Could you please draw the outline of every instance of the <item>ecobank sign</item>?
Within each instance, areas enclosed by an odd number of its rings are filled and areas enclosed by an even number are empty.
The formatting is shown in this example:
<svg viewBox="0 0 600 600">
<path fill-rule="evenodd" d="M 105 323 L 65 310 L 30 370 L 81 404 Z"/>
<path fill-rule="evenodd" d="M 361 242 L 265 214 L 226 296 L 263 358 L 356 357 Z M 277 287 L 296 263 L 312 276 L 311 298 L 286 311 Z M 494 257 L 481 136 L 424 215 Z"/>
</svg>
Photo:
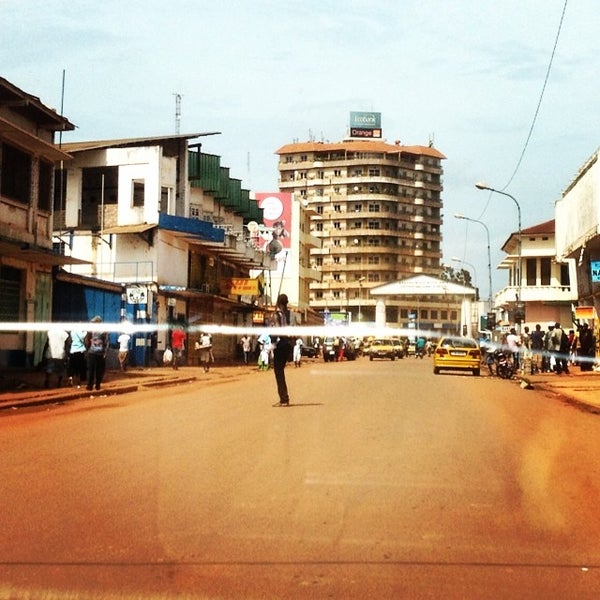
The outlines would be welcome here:
<svg viewBox="0 0 600 600">
<path fill-rule="evenodd" d="M 381 113 L 373 112 L 350 112 L 350 128 L 369 129 L 381 129 Z"/>
<path fill-rule="evenodd" d="M 350 122 L 349 133 L 351 138 L 382 138 L 381 121 L 381 113 L 367 112 L 350 112 Z"/>
</svg>

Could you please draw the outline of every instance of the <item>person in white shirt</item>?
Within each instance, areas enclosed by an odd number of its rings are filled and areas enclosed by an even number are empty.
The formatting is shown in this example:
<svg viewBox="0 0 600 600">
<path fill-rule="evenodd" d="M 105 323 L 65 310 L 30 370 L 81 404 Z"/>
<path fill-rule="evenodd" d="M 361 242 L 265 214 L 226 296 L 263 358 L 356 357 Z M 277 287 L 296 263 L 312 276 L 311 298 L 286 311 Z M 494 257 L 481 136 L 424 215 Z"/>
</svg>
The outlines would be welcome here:
<svg viewBox="0 0 600 600">
<path fill-rule="evenodd" d="M 50 387 L 50 375 L 54 373 L 57 377 L 57 387 L 62 386 L 62 381 L 66 366 L 66 360 L 68 356 L 68 343 L 70 338 L 68 332 L 58 327 L 54 327 L 48 331 L 46 344 L 44 350 L 46 362 L 45 377 L 44 385 L 46 388 Z"/>
</svg>

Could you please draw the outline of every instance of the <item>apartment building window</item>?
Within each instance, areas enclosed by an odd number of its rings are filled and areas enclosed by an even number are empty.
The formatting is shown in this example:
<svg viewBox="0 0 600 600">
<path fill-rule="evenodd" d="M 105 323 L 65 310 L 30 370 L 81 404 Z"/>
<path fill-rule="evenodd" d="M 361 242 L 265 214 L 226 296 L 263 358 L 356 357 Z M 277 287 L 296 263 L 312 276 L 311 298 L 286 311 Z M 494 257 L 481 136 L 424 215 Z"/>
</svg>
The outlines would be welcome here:
<svg viewBox="0 0 600 600">
<path fill-rule="evenodd" d="M 339 239 L 335 239 L 334 241 L 333 239 L 333 246 L 336 247 L 340 247 L 341 245 L 341 243 Z"/>
<path fill-rule="evenodd" d="M 333 256 L 333 263 L 335 264 L 339 264 L 340 262 L 340 258 L 339 256 L 335 256 L 334 258 Z"/>
<path fill-rule="evenodd" d="M 338 213 L 342 212 L 341 209 L 341 205 L 339 204 L 334 204 L 334 212 L 338 212 Z"/>
<path fill-rule="evenodd" d="M 360 169 L 356 169 L 352 172 L 352 176 L 357 177 L 363 176 L 362 175 L 362 170 Z"/>
<path fill-rule="evenodd" d="M 342 171 L 339 169 L 335 169 L 334 172 L 334 176 L 337 177 L 341 177 L 342 175 Z"/>
<path fill-rule="evenodd" d="M 526 261 L 526 278 L 527 286 L 535 286 L 537 282 L 537 259 L 533 258 L 528 258 Z"/>
<path fill-rule="evenodd" d="M 32 173 L 32 160 L 30 155 L 8 144 L 1 144 L 2 156 L 0 184 L 0 194 L 13 200 L 26 204 L 30 202 L 31 179 Z"/>
<path fill-rule="evenodd" d="M 320 222 L 316 224 L 315 229 L 316 231 L 321 232 L 323 231 L 323 224 L 324 223 Z"/>
<path fill-rule="evenodd" d="M 442 310 L 441 313 L 441 320 L 443 321 L 447 321 L 448 319 L 448 311 L 446 310 Z"/>
<path fill-rule="evenodd" d="M 367 279 L 369 282 L 373 282 L 375 283 L 380 281 L 380 277 L 379 273 L 368 273 L 367 278 Z"/>
<path fill-rule="evenodd" d="M 300 161 L 307 161 L 308 159 L 307 155 L 300 155 Z"/>
<path fill-rule="evenodd" d="M 368 173 L 370 177 L 371 176 L 380 176 L 380 169 L 369 169 Z"/>
<path fill-rule="evenodd" d="M 341 230 L 341 222 L 337 221 L 334 221 L 333 224 L 334 229 L 339 230 Z"/>
<path fill-rule="evenodd" d="M 372 265 L 376 265 L 380 264 L 380 260 L 378 256 L 369 256 L 367 260 L 367 263 Z"/>
<path fill-rule="evenodd" d="M 548 257 L 544 257 L 540 259 L 540 273 L 541 285 L 545 286 L 549 286 L 551 282 L 551 259 Z"/>
<path fill-rule="evenodd" d="M 318 205 L 316 209 L 317 214 L 323 214 L 324 210 L 324 207 L 322 205 Z"/>
<path fill-rule="evenodd" d="M 380 222 L 378 221 L 369 221 L 367 227 L 370 229 L 380 229 Z"/>
<path fill-rule="evenodd" d="M 438 319 L 438 311 L 432 309 L 430 312 L 430 316 L 431 320 L 435 320 Z"/>
<path fill-rule="evenodd" d="M 317 172 L 317 178 L 319 179 L 323 179 L 324 177 L 324 171 L 320 170 L 318 171 Z"/>
<path fill-rule="evenodd" d="M 369 204 L 368 207 L 368 211 L 371 213 L 379 213 L 381 209 L 380 204 Z"/>
<path fill-rule="evenodd" d="M 354 212 L 361 212 L 362 210 L 362 204 L 355 204 L 354 207 Z"/>
<path fill-rule="evenodd" d="M 360 229 L 362 226 L 362 222 L 360 221 L 355 221 L 353 224 L 352 228 L 355 229 Z"/>
</svg>

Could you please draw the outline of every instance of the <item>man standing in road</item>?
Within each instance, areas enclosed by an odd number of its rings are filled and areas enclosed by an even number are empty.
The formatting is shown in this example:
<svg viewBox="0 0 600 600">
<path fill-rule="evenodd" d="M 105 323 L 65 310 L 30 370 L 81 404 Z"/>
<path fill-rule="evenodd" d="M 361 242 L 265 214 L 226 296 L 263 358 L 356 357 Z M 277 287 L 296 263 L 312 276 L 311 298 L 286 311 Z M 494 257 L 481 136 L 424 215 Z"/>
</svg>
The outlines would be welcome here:
<svg viewBox="0 0 600 600">
<path fill-rule="evenodd" d="M 273 363 L 279 398 L 279 402 L 278 406 L 289 406 L 289 396 L 286 382 L 284 369 L 292 351 L 292 348 L 289 337 L 283 335 L 275 337 L 275 345 L 273 355 Z M 288 309 L 288 298 L 286 294 L 280 294 L 277 300 L 276 307 L 276 311 L 273 318 L 272 325 L 276 327 L 284 327 L 290 324 L 290 313 Z"/>
</svg>

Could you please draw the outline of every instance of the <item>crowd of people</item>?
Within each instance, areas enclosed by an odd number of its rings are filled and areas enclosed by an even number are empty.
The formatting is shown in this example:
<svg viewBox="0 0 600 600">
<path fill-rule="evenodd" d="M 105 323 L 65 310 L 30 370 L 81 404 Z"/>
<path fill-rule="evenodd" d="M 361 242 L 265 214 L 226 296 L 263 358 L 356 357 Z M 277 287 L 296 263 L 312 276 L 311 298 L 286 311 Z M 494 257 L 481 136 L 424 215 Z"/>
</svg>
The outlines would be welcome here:
<svg viewBox="0 0 600 600">
<path fill-rule="evenodd" d="M 95 327 L 85 330 L 66 331 L 58 325 L 48 331 L 43 353 L 43 361 L 45 374 L 44 387 L 49 388 L 54 378 L 57 387 L 61 387 L 66 373 L 69 386 L 81 387 L 85 383 L 87 390 L 100 390 L 106 370 L 106 357 L 109 345 L 108 333 Z M 121 368 L 125 370 L 129 348 L 130 334 L 123 332 L 119 338 L 119 361 Z M 101 316 L 96 316 L 90 322 L 96 325 L 102 322 Z"/>
<path fill-rule="evenodd" d="M 569 374 L 570 367 L 577 366 L 582 371 L 592 371 L 595 363 L 596 340 L 593 332 L 588 323 L 577 324 L 575 328 L 566 330 L 557 322 L 548 325 L 544 331 L 539 323 L 531 332 L 526 325 L 519 334 L 515 328 L 511 328 L 508 334 L 502 339 L 502 345 L 510 353 L 515 370 L 525 374 L 546 373 Z"/>
</svg>

